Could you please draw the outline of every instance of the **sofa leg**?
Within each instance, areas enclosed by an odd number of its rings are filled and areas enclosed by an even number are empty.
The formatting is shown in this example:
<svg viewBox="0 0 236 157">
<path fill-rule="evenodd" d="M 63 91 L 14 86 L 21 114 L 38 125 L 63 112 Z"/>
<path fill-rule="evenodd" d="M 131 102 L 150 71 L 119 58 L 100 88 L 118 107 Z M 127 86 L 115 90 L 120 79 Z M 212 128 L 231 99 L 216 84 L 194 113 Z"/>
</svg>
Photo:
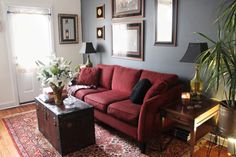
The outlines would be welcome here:
<svg viewBox="0 0 236 157">
<path fill-rule="evenodd" d="M 146 143 L 144 142 L 140 142 L 139 145 L 139 147 L 141 151 L 141 153 L 145 154 L 146 147 Z"/>
</svg>

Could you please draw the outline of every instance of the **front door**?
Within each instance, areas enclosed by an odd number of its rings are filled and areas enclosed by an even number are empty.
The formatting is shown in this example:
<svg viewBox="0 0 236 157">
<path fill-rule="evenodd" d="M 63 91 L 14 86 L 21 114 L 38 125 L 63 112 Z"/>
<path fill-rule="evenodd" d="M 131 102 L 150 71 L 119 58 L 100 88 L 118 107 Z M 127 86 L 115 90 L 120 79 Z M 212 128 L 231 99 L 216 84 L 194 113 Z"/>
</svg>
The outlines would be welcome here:
<svg viewBox="0 0 236 157">
<path fill-rule="evenodd" d="M 12 55 L 14 59 L 15 67 L 15 75 L 16 77 L 19 102 L 22 103 L 33 101 L 35 96 L 37 96 L 40 92 L 40 84 L 36 76 L 37 69 L 35 62 L 37 60 L 42 60 L 47 57 L 51 55 L 53 51 L 52 47 L 51 22 L 51 17 L 49 9 L 32 8 L 14 7 L 8 7 L 8 13 L 10 33 Z"/>
</svg>

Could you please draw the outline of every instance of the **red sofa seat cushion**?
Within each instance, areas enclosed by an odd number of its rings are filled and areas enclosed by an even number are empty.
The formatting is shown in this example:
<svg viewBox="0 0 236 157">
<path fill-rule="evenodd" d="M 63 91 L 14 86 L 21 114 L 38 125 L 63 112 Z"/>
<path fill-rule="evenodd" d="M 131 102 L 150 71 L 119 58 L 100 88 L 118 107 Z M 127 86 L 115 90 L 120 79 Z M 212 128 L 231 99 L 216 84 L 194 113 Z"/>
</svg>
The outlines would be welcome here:
<svg viewBox="0 0 236 157">
<path fill-rule="evenodd" d="M 112 84 L 112 90 L 117 90 L 122 92 L 127 93 L 130 95 L 132 91 L 132 89 L 139 79 L 141 72 L 141 70 L 140 70 L 129 68 L 119 66 L 115 66 L 113 75 Z"/>
<path fill-rule="evenodd" d="M 95 89 L 83 89 L 76 91 L 75 95 L 74 96 L 79 99 L 84 100 L 84 97 L 89 94 L 101 92 L 108 90 L 105 88 L 97 88 Z"/>
<path fill-rule="evenodd" d="M 102 87 L 109 89 L 111 89 L 111 84 L 114 68 L 114 67 L 115 66 L 111 65 L 98 64 L 96 67 L 99 69 L 100 73 L 99 86 Z"/>
<path fill-rule="evenodd" d="M 132 125 L 133 125 L 137 126 L 139 115 L 141 107 L 142 106 L 134 104 L 130 99 L 122 101 L 113 103 L 108 106 L 107 113 L 112 116 L 116 118 L 126 122 Z"/>
<path fill-rule="evenodd" d="M 108 105 L 114 102 L 115 102 L 127 99 L 130 96 L 126 93 L 125 93 L 113 90 L 108 90 L 110 91 L 106 91 L 98 93 L 86 95 L 84 98 L 85 102 L 86 102 L 91 105 L 95 108 L 101 111 L 106 112 L 107 110 Z"/>
<path fill-rule="evenodd" d="M 82 68 L 80 71 L 80 73 L 77 77 L 77 80 L 78 84 L 83 85 L 93 85 L 97 87 L 98 86 L 99 70 L 98 68 L 92 67 L 84 67 L 86 68 Z"/>
</svg>

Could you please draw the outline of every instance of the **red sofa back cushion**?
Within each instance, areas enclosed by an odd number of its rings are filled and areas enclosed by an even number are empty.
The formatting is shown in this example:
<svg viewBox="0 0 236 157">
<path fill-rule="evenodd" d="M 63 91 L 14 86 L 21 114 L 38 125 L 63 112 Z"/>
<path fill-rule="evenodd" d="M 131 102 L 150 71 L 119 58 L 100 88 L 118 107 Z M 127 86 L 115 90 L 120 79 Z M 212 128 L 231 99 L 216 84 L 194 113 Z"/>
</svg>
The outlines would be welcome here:
<svg viewBox="0 0 236 157">
<path fill-rule="evenodd" d="M 140 78 L 141 79 L 149 79 L 150 81 L 153 85 L 146 94 L 144 100 L 145 101 L 155 95 L 160 94 L 164 92 L 176 84 L 177 84 L 178 80 L 178 76 L 174 74 L 161 73 L 157 72 L 150 71 L 146 70 L 143 70 L 141 75 Z"/>
<path fill-rule="evenodd" d="M 143 70 L 141 75 L 140 78 L 141 79 L 149 79 L 149 80 L 153 85 L 157 80 L 164 81 L 169 85 L 171 86 L 175 84 L 176 84 L 176 83 L 178 80 L 178 76 L 174 74 L 162 73 L 152 71 L 144 70 Z"/>
<path fill-rule="evenodd" d="M 100 77 L 99 82 L 100 87 L 103 87 L 107 89 L 111 89 L 111 84 L 114 68 L 114 66 L 113 65 L 97 64 L 97 66 L 95 66 L 99 69 L 100 73 Z"/>
<path fill-rule="evenodd" d="M 114 72 L 112 82 L 112 89 L 115 90 L 116 90 L 130 94 L 131 94 L 132 90 L 132 89 L 139 79 L 141 72 L 141 70 L 129 68 L 119 66 L 115 66 L 114 68 Z"/>
</svg>

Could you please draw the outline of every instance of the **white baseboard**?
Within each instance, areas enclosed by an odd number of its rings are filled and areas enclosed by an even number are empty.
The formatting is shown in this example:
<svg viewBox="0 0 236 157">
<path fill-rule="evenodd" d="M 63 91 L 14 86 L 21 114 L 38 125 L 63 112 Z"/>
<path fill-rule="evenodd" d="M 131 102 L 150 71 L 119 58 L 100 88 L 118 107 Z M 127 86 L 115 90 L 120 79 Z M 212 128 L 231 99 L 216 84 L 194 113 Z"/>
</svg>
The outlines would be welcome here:
<svg viewBox="0 0 236 157">
<path fill-rule="evenodd" d="M 20 105 L 13 101 L 9 101 L 11 102 L 5 102 L 0 104 L 0 110 L 11 108 L 20 106 Z"/>
</svg>

